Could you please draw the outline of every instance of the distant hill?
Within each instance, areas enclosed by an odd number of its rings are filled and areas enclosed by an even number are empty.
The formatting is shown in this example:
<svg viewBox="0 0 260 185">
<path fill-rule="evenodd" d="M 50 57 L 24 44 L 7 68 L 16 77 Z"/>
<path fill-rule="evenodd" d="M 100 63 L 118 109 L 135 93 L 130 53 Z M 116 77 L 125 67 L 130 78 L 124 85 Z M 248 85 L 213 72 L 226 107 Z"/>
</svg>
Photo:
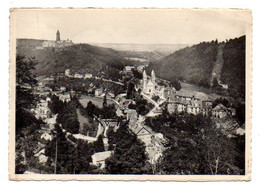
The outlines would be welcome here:
<svg viewBox="0 0 260 185">
<path fill-rule="evenodd" d="M 16 40 L 16 44 L 18 49 L 23 48 L 36 48 L 37 46 L 41 46 L 44 41 L 45 40 L 30 39 L 21 39 L 23 38 L 19 39 Z"/>
<path fill-rule="evenodd" d="M 133 65 L 137 63 L 134 61 L 125 59 L 118 51 L 112 49 L 99 47 L 86 44 L 74 44 L 74 45 L 62 48 L 54 48 L 36 49 L 36 46 L 40 46 L 43 41 L 29 39 L 17 40 L 17 54 L 26 56 L 27 57 L 35 57 L 37 63 L 35 73 L 37 75 L 49 75 L 62 72 L 69 68 L 72 72 L 85 73 L 91 73 L 95 75 L 101 76 L 102 75 L 108 78 L 116 78 L 119 73 L 119 70 L 123 69 L 125 65 Z"/>
<path fill-rule="evenodd" d="M 228 40 L 220 43 L 216 41 L 207 42 L 203 42 L 193 46 L 184 48 L 177 51 L 161 59 L 154 62 L 149 65 L 147 69 L 149 73 L 153 68 L 155 71 L 157 76 L 169 80 L 178 80 L 185 81 L 189 83 L 209 87 L 212 83 L 212 78 L 215 77 L 222 83 L 226 83 L 229 87 L 229 89 L 235 89 L 239 94 L 244 94 L 245 86 L 245 36 L 241 36 L 243 37 Z"/>
<path fill-rule="evenodd" d="M 174 52 L 178 50 L 188 46 L 188 44 L 135 44 L 121 43 L 123 44 L 115 43 L 94 43 L 91 45 L 94 45 L 102 47 L 111 48 L 119 51 L 123 51 L 125 57 L 141 58 L 146 59 L 150 61 L 157 60 Z"/>
</svg>

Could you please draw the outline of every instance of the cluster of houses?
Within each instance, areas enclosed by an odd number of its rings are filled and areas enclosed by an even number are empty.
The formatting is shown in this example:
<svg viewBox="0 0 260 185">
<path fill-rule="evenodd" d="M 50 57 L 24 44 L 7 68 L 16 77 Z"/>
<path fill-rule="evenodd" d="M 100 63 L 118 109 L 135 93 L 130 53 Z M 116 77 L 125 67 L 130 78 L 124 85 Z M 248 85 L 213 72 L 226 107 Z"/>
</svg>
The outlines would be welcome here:
<svg viewBox="0 0 260 185">
<path fill-rule="evenodd" d="M 144 143 L 146 148 L 146 152 L 148 155 L 148 160 L 151 164 L 155 164 L 159 158 L 160 157 L 161 157 L 164 150 L 166 149 L 164 145 L 166 141 L 161 133 L 155 133 L 151 128 L 144 124 L 145 119 L 144 117 L 137 114 L 136 110 L 132 109 L 129 109 L 125 112 L 127 112 L 127 119 L 129 122 L 129 127 L 132 131 L 137 137 L 139 139 Z"/>
<path fill-rule="evenodd" d="M 128 73 L 132 73 L 132 70 L 135 69 L 139 72 L 142 73 L 143 73 L 143 72 L 145 68 L 146 67 L 149 65 L 139 65 L 137 66 L 125 66 L 124 71 L 123 69 L 123 73 L 127 74 Z"/>
<path fill-rule="evenodd" d="M 202 92 L 191 91 L 185 90 L 176 91 L 174 87 L 168 87 L 158 85 L 156 81 L 155 72 L 153 71 L 151 72 L 151 76 L 149 80 L 145 70 L 143 72 L 143 78 L 137 88 L 140 88 L 143 93 L 151 98 L 158 96 L 157 103 L 161 104 L 162 102 L 167 105 L 167 109 L 169 113 L 185 113 L 197 115 L 198 114 L 209 115 L 210 112 L 212 112 L 212 116 L 218 118 L 224 118 L 227 116 L 234 116 L 236 113 L 234 108 L 228 108 L 221 104 L 213 108 L 212 107 L 212 102 L 206 94 Z"/>
<path fill-rule="evenodd" d="M 71 73 L 70 69 L 66 69 L 65 72 L 65 76 L 71 78 L 79 78 L 83 79 L 92 78 L 93 77 L 92 74 L 88 73 L 84 74 L 76 73 L 73 75 Z"/>
<path fill-rule="evenodd" d="M 174 87 L 159 85 L 155 76 L 155 72 L 151 71 L 151 77 L 148 76 L 143 68 L 138 69 L 143 72 L 143 78 L 140 84 L 135 85 L 136 90 L 140 90 L 144 97 L 145 97 L 155 105 L 152 115 L 158 115 L 162 113 L 162 105 L 165 105 L 169 113 L 185 113 L 197 115 L 198 114 L 209 115 L 210 113 L 213 117 L 222 119 L 228 116 L 233 116 L 236 114 L 235 109 L 226 107 L 220 103 L 212 109 L 212 102 L 206 94 L 201 92 L 195 92 L 182 90 L 176 91 Z M 106 96 L 111 99 L 117 104 L 117 108 L 116 112 L 117 116 L 122 118 L 128 122 L 129 128 L 145 145 L 150 164 L 155 164 L 162 155 L 163 151 L 166 149 L 165 145 L 167 142 L 161 133 L 157 133 L 144 124 L 145 118 L 149 113 L 145 116 L 138 115 L 135 109 L 128 108 L 130 104 L 135 104 L 134 100 L 128 99 L 126 98 L 126 94 L 121 94 L 115 97 L 114 93 L 107 92 L 102 88 L 96 88 L 92 85 L 95 97 L 102 97 Z M 56 121 L 57 120 L 51 117 L 51 112 L 47 105 L 51 101 L 49 97 L 52 94 L 57 95 L 61 101 L 66 102 L 71 101 L 71 97 L 76 93 L 73 91 L 67 92 L 65 87 L 60 87 L 60 89 L 55 91 L 45 86 L 45 81 L 50 82 L 48 81 L 54 80 L 50 77 L 50 79 L 45 79 L 41 81 L 36 92 L 43 97 L 47 97 L 45 99 L 41 99 L 37 106 L 34 110 L 36 117 L 41 119 L 53 126 Z M 73 136 L 76 138 L 86 140 L 89 142 L 95 141 L 100 134 L 104 135 L 103 141 L 105 146 L 105 151 L 96 153 L 92 155 L 92 164 L 93 164 L 101 168 L 105 168 L 105 160 L 113 154 L 113 151 L 108 151 L 108 142 L 106 136 L 107 129 L 112 127 L 116 129 L 118 128 L 118 121 L 110 119 L 111 120 L 99 120 L 99 126 L 96 138 L 93 138 L 80 134 Z M 92 78 L 92 74 L 77 74 L 71 75 L 69 68 L 65 72 L 65 76 L 76 78 Z M 45 150 L 38 150 L 40 151 L 36 154 L 42 164 L 48 160 L 44 154 Z M 41 139 L 46 140 L 51 140 L 52 138 L 51 134 L 47 130 L 41 135 Z M 125 71 L 132 71 L 133 67 L 125 67 Z"/>
</svg>

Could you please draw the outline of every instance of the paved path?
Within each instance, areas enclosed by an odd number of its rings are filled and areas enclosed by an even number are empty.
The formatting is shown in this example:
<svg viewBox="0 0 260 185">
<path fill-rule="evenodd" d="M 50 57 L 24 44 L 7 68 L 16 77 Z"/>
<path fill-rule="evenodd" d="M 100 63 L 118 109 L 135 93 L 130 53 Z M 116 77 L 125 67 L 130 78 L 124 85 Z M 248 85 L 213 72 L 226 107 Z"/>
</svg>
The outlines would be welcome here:
<svg viewBox="0 0 260 185">
<path fill-rule="evenodd" d="M 162 104 L 167 100 L 165 98 L 162 102 L 161 101 L 159 105 L 157 102 L 156 102 L 151 98 L 142 92 L 141 95 L 143 95 L 144 99 L 148 100 L 148 101 L 154 105 L 155 107 L 149 111 L 146 115 L 146 117 L 151 117 L 159 115 L 158 113 L 154 113 L 155 110 Z"/>
</svg>

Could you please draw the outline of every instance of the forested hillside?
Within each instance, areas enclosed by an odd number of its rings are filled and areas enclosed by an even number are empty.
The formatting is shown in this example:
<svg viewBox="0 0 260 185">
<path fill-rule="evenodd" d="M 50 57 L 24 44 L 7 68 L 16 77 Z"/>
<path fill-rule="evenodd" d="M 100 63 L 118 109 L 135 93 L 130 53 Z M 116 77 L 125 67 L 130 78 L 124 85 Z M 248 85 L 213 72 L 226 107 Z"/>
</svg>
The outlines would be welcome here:
<svg viewBox="0 0 260 185">
<path fill-rule="evenodd" d="M 177 51 L 172 54 L 167 56 L 162 59 L 152 63 L 148 67 L 148 72 L 154 69 L 156 73 L 156 75 L 162 78 L 173 81 L 178 80 L 185 81 L 190 83 L 207 87 L 211 86 L 213 71 L 214 66 L 217 65 L 217 57 L 221 57 L 219 53 L 220 50 L 224 61 L 219 73 L 220 75 L 219 81 L 228 85 L 230 91 L 236 91 L 235 93 L 243 94 L 245 85 L 245 36 L 241 36 L 243 37 L 228 40 L 224 42 L 219 43 L 218 41 L 204 42 Z M 219 49 L 219 47 L 223 47 L 224 44 L 224 49 Z"/>
<path fill-rule="evenodd" d="M 242 37 L 230 40 L 227 42 L 224 48 L 223 56 L 224 62 L 222 70 L 221 79 L 224 83 L 228 84 L 230 88 L 239 91 L 234 93 L 245 95 L 245 72 L 246 66 L 245 57 L 246 37 L 244 36 Z"/>
<path fill-rule="evenodd" d="M 115 76 L 115 77 L 119 74 L 119 70 L 123 69 L 125 65 L 132 65 L 136 62 L 130 60 L 126 60 L 118 51 L 112 49 L 104 48 L 93 46 L 86 44 L 77 44 L 62 48 L 55 48 L 35 49 L 34 47 L 30 47 L 18 46 L 17 50 L 17 54 L 28 57 L 35 57 L 37 63 L 35 73 L 37 75 L 49 75 L 65 71 L 66 69 L 70 69 L 72 73 L 92 73 L 93 75 L 102 76 L 100 75 L 106 76 L 109 78 Z"/>
</svg>

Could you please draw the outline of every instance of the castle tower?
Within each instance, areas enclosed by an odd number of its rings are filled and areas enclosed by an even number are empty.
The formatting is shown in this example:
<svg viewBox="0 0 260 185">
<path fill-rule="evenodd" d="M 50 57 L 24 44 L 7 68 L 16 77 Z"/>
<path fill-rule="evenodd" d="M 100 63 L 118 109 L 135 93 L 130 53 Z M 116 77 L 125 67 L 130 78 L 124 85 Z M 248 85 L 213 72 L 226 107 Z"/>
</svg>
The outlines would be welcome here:
<svg viewBox="0 0 260 185">
<path fill-rule="evenodd" d="M 154 84 L 155 83 L 155 79 L 156 79 L 154 70 L 152 70 L 151 75 L 151 80 Z"/>
<path fill-rule="evenodd" d="M 57 30 L 56 37 L 56 41 L 60 41 L 60 34 L 59 30 Z"/>
<path fill-rule="evenodd" d="M 143 72 L 143 92 L 146 88 L 147 82 L 147 75 L 145 69 Z"/>
</svg>

